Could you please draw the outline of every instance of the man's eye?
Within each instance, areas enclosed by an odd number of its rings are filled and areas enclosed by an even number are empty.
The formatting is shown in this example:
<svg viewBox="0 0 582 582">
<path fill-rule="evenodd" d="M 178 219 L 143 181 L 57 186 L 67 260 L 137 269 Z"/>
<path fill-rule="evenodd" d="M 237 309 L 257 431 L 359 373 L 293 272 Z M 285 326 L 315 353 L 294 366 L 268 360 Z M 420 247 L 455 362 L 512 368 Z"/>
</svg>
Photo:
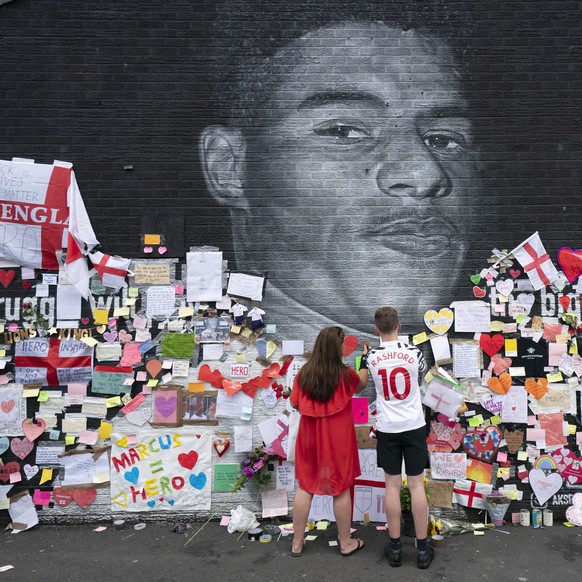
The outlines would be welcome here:
<svg viewBox="0 0 582 582">
<path fill-rule="evenodd" d="M 319 136 L 333 138 L 344 141 L 356 141 L 368 137 L 368 132 L 364 129 L 347 124 L 343 124 L 338 122 L 327 122 L 314 127 L 314 133 Z"/>
<path fill-rule="evenodd" d="M 463 135 L 457 133 L 441 132 L 434 132 L 432 133 L 428 133 L 423 136 L 424 143 L 431 149 L 444 153 L 456 153 L 467 148 L 467 143 Z"/>
</svg>

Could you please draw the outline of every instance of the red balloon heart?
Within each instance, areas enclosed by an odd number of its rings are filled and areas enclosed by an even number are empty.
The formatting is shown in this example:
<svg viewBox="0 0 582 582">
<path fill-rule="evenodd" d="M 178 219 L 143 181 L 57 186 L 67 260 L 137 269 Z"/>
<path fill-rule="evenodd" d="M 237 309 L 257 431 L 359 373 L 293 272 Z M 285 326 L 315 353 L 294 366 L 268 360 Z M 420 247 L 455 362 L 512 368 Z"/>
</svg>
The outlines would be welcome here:
<svg viewBox="0 0 582 582">
<path fill-rule="evenodd" d="M 496 334 L 490 337 L 488 334 L 481 334 L 480 339 L 480 346 L 483 351 L 484 352 L 491 357 L 497 353 L 503 346 L 505 341 L 504 336 L 500 334 Z"/>
<path fill-rule="evenodd" d="M 359 341 L 357 337 L 352 335 L 347 335 L 344 340 L 344 356 L 348 356 L 354 352 L 358 345 Z"/>
<path fill-rule="evenodd" d="M 473 293 L 476 298 L 482 298 L 486 296 L 486 291 L 477 286 L 474 286 L 473 289 Z"/>
<path fill-rule="evenodd" d="M 566 277 L 570 283 L 574 282 L 582 273 L 582 249 L 574 250 L 568 247 L 563 247 L 558 252 L 557 259 L 560 266 Z"/>
<path fill-rule="evenodd" d="M 178 463 L 183 467 L 189 470 L 192 470 L 196 464 L 198 460 L 198 454 L 196 450 L 192 450 L 188 453 L 182 453 L 178 455 Z"/>
<path fill-rule="evenodd" d="M 91 488 L 89 489 L 77 489 L 73 491 L 73 498 L 78 504 L 80 506 L 85 509 L 92 504 L 96 497 L 96 490 Z"/>
</svg>

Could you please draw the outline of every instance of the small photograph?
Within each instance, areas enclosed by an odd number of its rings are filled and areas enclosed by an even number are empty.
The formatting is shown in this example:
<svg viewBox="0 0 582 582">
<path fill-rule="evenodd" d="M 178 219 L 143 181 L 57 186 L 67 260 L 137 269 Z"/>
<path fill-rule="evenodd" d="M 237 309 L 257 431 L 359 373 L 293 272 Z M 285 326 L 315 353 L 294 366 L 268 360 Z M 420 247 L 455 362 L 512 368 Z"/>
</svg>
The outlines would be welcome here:
<svg viewBox="0 0 582 582">
<path fill-rule="evenodd" d="M 198 422 L 216 421 L 216 405 L 217 397 L 215 392 L 209 394 L 205 393 L 191 394 L 185 394 L 183 398 L 183 420 L 185 423 L 194 424 Z"/>
<path fill-rule="evenodd" d="M 214 318 L 204 317 L 194 321 L 194 329 L 195 333 L 200 339 L 200 343 L 209 342 L 223 342 L 229 339 L 230 327 L 232 323 L 231 318 L 219 317 Z"/>
</svg>

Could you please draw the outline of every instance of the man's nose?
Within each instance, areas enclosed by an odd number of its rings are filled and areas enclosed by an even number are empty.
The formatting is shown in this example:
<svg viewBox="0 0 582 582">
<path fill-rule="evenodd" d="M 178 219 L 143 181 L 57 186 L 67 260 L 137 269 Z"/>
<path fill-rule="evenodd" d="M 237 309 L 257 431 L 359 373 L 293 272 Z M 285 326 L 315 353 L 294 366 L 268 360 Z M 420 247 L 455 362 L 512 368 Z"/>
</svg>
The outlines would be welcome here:
<svg viewBox="0 0 582 582">
<path fill-rule="evenodd" d="M 412 139 L 390 143 L 386 149 L 377 174 L 377 183 L 381 191 L 395 197 L 420 199 L 425 198 L 435 198 L 447 196 L 451 190 L 450 178 L 440 163 L 418 135 Z"/>
</svg>

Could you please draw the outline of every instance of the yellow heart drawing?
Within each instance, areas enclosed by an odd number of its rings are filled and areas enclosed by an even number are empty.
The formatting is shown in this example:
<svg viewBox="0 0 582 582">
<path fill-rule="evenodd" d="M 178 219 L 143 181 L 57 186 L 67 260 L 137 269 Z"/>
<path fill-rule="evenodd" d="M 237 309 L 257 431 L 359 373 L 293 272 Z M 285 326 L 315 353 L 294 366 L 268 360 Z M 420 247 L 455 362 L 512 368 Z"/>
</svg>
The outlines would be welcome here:
<svg viewBox="0 0 582 582">
<path fill-rule="evenodd" d="M 113 503 L 114 503 L 122 507 L 126 507 L 127 503 L 127 496 L 126 492 L 122 492 L 118 494 L 112 499 Z"/>
<path fill-rule="evenodd" d="M 124 448 L 127 447 L 127 436 L 124 436 L 116 442 L 117 445 Z"/>
<path fill-rule="evenodd" d="M 453 311 L 448 308 L 443 308 L 438 312 L 431 310 L 427 311 L 424 316 L 425 325 L 433 332 L 439 335 L 442 335 L 446 333 L 452 325 L 454 317 Z"/>
<path fill-rule="evenodd" d="M 276 351 L 277 345 L 274 341 L 270 340 L 267 342 L 266 349 L 266 357 L 268 360 L 271 356 Z"/>
<path fill-rule="evenodd" d="M 98 325 L 100 326 L 96 326 L 96 330 L 99 334 L 103 334 L 106 330 L 107 329 L 106 325 Z"/>
</svg>

